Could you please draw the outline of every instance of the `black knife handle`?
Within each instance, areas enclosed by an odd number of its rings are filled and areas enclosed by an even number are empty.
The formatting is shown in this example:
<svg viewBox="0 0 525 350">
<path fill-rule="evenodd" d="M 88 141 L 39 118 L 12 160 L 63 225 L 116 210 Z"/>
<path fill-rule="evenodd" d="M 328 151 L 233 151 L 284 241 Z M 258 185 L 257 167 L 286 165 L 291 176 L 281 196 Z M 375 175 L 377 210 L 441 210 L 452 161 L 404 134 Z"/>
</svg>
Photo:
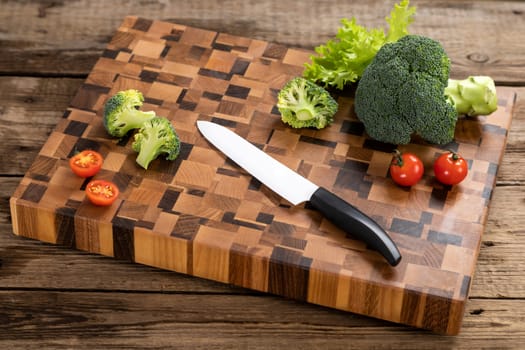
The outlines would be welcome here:
<svg viewBox="0 0 525 350">
<path fill-rule="evenodd" d="M 396 245 L 379 224 L 369 217 L 347 202 L 331 192 L 321 187 L 319 187 L 313 194 L 310 200 L 311 205 L 323 214 L 328 219 L 336 225 L 354 237 L 364 242 L 371 248 L 377 251 L 383 255 L 390 265 L 395 266 L 401 261 L 401 255 Z"/>
</svg>

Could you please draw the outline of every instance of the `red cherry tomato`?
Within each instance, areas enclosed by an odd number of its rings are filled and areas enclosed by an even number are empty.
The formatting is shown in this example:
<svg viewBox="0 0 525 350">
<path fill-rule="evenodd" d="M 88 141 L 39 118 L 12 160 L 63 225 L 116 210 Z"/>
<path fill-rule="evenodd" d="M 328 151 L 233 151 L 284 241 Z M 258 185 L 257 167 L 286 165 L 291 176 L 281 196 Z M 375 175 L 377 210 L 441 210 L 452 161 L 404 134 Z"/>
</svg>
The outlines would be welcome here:
<svg viewBox="0 0 525 350">
<path fill-rule="evenodd" d="M 411 186 L 416 184 L 421 178 L 424 172 L 424 167 L 422 161 L 415 155 L 411 153 L 401 153 L 398 151 L 396 151 L 392 160 L 390 167 L 390 174 L 394 182 L 402 186 Z"/>
<path fill-rule="evenodd" d="M 449 152 L 441 155 L 435 160 L 434 165 L 434 171 L 436 179 L 440 182 L 447 185 L 454 185 L 459 183 L 464 180 L 468 173 L 468 165 L 466 161 L 461 156 L 454 152 Z"/>
<path fill-rule="evenodd" d="M 107 206 L 112 204 L 117 198 L 119 194 L 119 190 L 117 186 L 113 183 L 109 181 L 101 180 L 94 180 L 90 181 L 86 187 L 85 191 L 88 198 L 92 203 L 98 206 Z"/>
<path fill-rule="evenodd" d="M 85 178 L 93 176 L 101 169 L 103 162 L 103 158 L 100 153 L 92 150 L 85 150 L 76 154 L 70 158 L 69 163 L 71 170 L 78 176 Z"/>
</svg>

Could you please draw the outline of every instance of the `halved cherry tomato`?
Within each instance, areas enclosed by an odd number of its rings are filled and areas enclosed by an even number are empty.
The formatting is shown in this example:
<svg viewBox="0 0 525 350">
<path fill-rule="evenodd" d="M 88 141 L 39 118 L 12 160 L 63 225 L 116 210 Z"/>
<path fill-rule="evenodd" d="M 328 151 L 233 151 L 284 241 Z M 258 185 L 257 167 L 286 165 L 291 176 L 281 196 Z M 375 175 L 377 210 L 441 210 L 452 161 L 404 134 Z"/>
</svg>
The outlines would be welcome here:
<svg viewBox="0 0 525 350">
<path fill-rule="evenodd" d="M 93 204 L 100 206 L 107 206 L 112 204 L 117 198 L 119 194 L 119 190 L 117 186 L 113 183 L 109 181 L 103 180 L 91 180 L 87 185 L 85 191 L 88 198 Z"/>
<path fill-rule="evenodd" d="M 390 167 L 390 174 L 394 182 L 402 186 L 412 186 L 416 184 L 421 178 L 424 172 L 424 167 L 422 162 L 415 154 L 409 153 L 402 153 L 396 150 L 393 157 Z"/>
<path fill-rule="evenodd" d="M 441 155 L 435 160 L 434 165 L 434 171 L 436 179 L 440 182 L 446 185 L 455 185 L 459 183 L 464 180 L 468 173 L 468 165 L 464 158 L 454 152 L 448 152 Z"/>
<path fill-rule="evenodd" d="M 70 167 L 74 173 L 78 176 L 85 178 L 93 176 L 101 169 L 103 162 L 103 158 L 101 154 L 93 150 L 85 150 L 76 154 L 70 158 L 69 163 Z"/>
</svg>

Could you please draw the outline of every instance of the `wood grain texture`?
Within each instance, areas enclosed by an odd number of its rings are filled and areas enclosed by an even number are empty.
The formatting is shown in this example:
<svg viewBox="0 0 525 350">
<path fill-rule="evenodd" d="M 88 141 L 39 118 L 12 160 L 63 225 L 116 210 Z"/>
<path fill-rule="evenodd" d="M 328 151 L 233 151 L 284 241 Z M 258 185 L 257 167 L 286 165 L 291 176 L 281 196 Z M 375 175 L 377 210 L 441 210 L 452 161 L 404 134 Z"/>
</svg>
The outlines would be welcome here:
<svg viewBox="0 0 525 350">
<path fill-rule="evenodd" d="M 342 17 L 356 17 L 360 23 L 369 27 L 385 27 L 384 17 L 388 15 L 393 2 L 385 0 L 360 1 L 309 0 L 298 3 L 275 0 L 264 1 L 248 0 L 240 4 L 235 0 L 217 2 L 213 0 L 197 1 L 125 1 L 117 3 L 108 10 L 107 2 L 82 0 L 57 2 L 3 1 L 0 21 L 3 37 L 2 44 L 10 54 L 0 56 L 0 71 L 14 71 L 24 74 L 37 71 L 41 74 L 85 74 L 95 62 L 124 16 L 134 14 L 215 31 L 226 31 L 231 34 L 311 49 L 333 36 Z M 452 7 L 446 2 L 438 2 L 427 0 L 412 0 L 412 4 L 418 8 L 417 18 L 411 26 L 412 32 L 431 36 L 442 42 L 453 61 L 453 75 L 484 74 L 495 76 L 498 84 L 525 82 L 525 60 L 520 53 L 525 51 L 523 40 L 517 40 L 525 29 L 523 18 L 525 3 L 517 1 L 456 1 Z M 490 30 L 490 40 L 486 39 Z M 77 44 L 80 37 L 82 44 Z"/>
<path fill-rule="evenodd" d="M 14 94 L 2 87 L 0 97 L 0 132 L 4 138 L 22 130 L 35 137 L 25 137 L 23 147 L 18 148 L 14 137 L 0 145 L 0 285 L 11 311 L 0 310 L 3 326 L 0 330 L 0 345 L 4 348 L 163 348 L 176 346 L 180 348 L 253 349 L 269 347 L 346 349 L 354 344 L 356 348 L 457 349 L 485 348 L 520 349 L 525 339 L 522 316 L 525 279 L 523 264 L 523 203 L 525 119 L 524 80 L 521 60 L 525 55 L 520 35 L 524 30 L 523 1 L 413 1 L 418 7 L 417 29 L 441 39 L 445 45 L 450 39 L 458 44 L 451 52 L 454 73 L 489 72 L 499 84 L 510 84 L 519 92 L 507 146 L 499 173 L 461 333 L 453 339 L 342 312 L 344 318 L 353 320 L 349 327 L 339 328 L 337 323 L 342 322 L 337 311 L 320 312 L 316 306 L 277 299 L 283 305 L 275 306 L 273 297 L 263 296 L 260 302 L 265 313 L 255 325 L 233 315 L 253 308 L 253 299 L 239 296 L 239 289 L 200 279 L 45 244 L 12 235 L 8 199 L 56 124 L 124 16 L 133 8 L 149 17 L 273 41 L 286 37 L 284 44 L 309 48 L 333 35 L 338 18 L 355 12 L 363 22 L 381 25 L 390 3 L 386 1 L 322 1 L 313 22 L 288 21 L 286 14 L 259 10 L 263 8 L 285 9 L 293 7 L 294 18 L 303 18 L 310 10 L 292 3 L 264 0 L 255 5 L 245 1 L 232 1 L 230 8 L 217 9 L 215 1 L 199 1 L 209 11 L 191 12 L 198 2 L 116 1 L 109 8 L 106 1 L 5 1 L 0 2 L 0 48 L 10 53 L 0 57 L 0 82 L 9 82 L 16 92 L 22 80 L 34 80 L 33 88 L 20 90 Z M 210 313 L 197 313 L 192 323 L 176 321 L 168 328 L 154 322 L 127 329 L 130 312 L 114 312 L 106 323 L 92 310 L 116 308 L 114 300 L 125 301 L 130 291 L 140 291 L 144 300 L 169 291 L 195 296 L 191 303 L 206 304 L 208 293 L 224 295 L 223 307 L 209 310 L 216 317 L 230 318 L 232 324 L 209 323 Z M 30 294 L 58 290 L 62 296 L 74 301 L 82 292 L 97 290 L 113 298 L 102 298 L 96 292 L 91 307 L 78 308 L 74 315 L 88 328 L 50 327 L 50 318 L 37 319 L 39 306 L 34 306 L 34 298 L 14 296 L 21 290 L 28 290 Z M 275 318 L 275 311 L 287 306 L 299 315 L 291 323 L 268 326 Z M 160 310 L 153 303 L 142 302 L 134 308 L 141 318 L 154 319 Z M 55 314 L 60 314 L 66 304 L 54 302 L 57 298 L 43 297 Z M 474 44 L 487 54 L 481 61 L 467 58 Z M 16 128 L 8 127 L 18 115 L 20 122 Z M 104 324 L 104 336 L 93 330 Z M 45 120 L 46 133 L 36 126 Z M 499 30 L 486 30 L 485 22 Z M 505 57 L 513 57 L 512 62 L 502 63 Z M 184 334 L 174 333 L 178 328 L 186 330 Z M 21 315 L 29 322 L 22 327 Z M 256 18 L 251 10 L 259 6 Z M 48 117 L 53 112 L 57 122 Z M 6 110 L 11 115 L 6 122 Z M 13 341 L 13 334 L 21 336 Z"/>
<path fill-rule="evenodd" d="M 275 94 L 291 77 L 299 75 L 312 52 L 258 40 L 144 18 L 127 17 L 117 31 L 10 200 L 14 232 L 22 236 L 235 285 L 449 334 L 459 332 L 497 170 L 500 163 L 515 100 L 515 91 L 499 88 L 499 110 L 487 118 L 459 120 L 453 147 L 471 162 L 470 177 L 460 186 L 445 188 L 434 183 L 432 176 L 408 192 L 397 188 L 387 178 L 391 147 L 370 142 L 351 110 L 351 96 L 338 96 L 341 107 L 335 124 L 324 131 L 292 130 L 283 126 L 275 106 Z M 199 136 L 194 125 L 197 119 L 212 120 L 230 127 L 318 184 L 334 191 L 372 216 L 387 228 L 400 247 L 405 260 L 395 269 L 387 268 L 374 252 L 337 230 L 310 210 L 291 207 L 248 176 L 232 166 Z M 130 88 L 138 89 L 146 95 L 144 109 L 152 109 L 171 120 L 181 138 L 182 152 L 175 162 L 154 161 L 147 172 L 140 171 L 134 161 L 129 142 L 112 140 L 103 129 L 101 115 L 104 101 L 115 92 Z M 105 155 L 103 170 L 97 177 L 115 181 L 123 194 L 110 208 L 95 207 L 86 202 L 82 194 L 83 179 L 71 176 L 66 160 L 75 152 L 86 148 L 96 149 Z M 410 144 L 401 150 L 418 152 L 428 167 L 441 149 L 423 144 Z"/>
<path fill-rule="evenodd" d="M 427 349 L 463 349 L 482 348 L 488 343 L 516 344 L 525 335 L 519 324 L 523 319 L 525 306 L 524 301 L 516 302 L 503 300 L 492 303 L 490 308 L 480 310 L 478 302 L 474 301 L 465 318 L 465 327 L 468 335 L 461 344 L 453 337 L 444 337 L 393 324 L 383 325 L 385 331 L 380 335 L 376 335 L 373 329 L 379 325 L 378 320 L 356 316 L 319 307 L 309 306 L 272 297 L 256 295 L 244 295 L 237 298 L 239 302 L 222 295 L 206 295 L 205 299 L 200 296 L 168 293 L 151 295 L 139 293 L 113 294 L 90 292 L 79 292 L 72 295 L 62 291 L 21 291 L 8 294 L 0 291 L 0 301 L 4 307 L 3 315 L 10 323 L 0 331 L 3 345 L 9 348 L 23 347 L 27 349 L 60 348 L 91 349 L 90 339 L 97 337 L 96 344 L 103 348 L 150 349 L 161 349 L 173 347 L 184 349 L 217 349 L 228 348 L 251 349 L 288 348 L 292 349 L 321 348 L 341 349 L 349 347 L 348 343 L 351 338 L 352 348 L 369 348 L 372 335 L 380 348 L 419 349 L 421 344 L 427 343 Z M 147 339 L 137 336 L 137 332 L 149 334 Z M 153 310 L 144 316 L 143 309 Z"/>
</svg>

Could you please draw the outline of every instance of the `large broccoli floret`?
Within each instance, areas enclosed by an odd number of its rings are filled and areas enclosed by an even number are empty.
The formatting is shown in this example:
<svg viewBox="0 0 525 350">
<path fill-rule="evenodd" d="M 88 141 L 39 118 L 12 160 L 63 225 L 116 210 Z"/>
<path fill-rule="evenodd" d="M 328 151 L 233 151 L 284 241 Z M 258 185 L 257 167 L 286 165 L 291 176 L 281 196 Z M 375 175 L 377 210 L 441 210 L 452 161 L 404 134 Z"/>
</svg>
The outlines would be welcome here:
<svg viewBox="0 0 525 350">
<path fill-rule="evenodd" d="M 143 123 L 141 127 L 134 136 L 134 141 L 132 145 L 133 150 L 139 153 L 137 156 L 136 161 L 139 165 L 145 169 L 147 169 L 151 161 L 157 158 L 160 154 L 165 153 L 167 161 L 176 159 L 180 151 L 180 140 L 174 128 L 168 119 L 161 117 L 156 117 Z"/>
<path fill-rule="evenodd" d="M 358 117 L 362 121 L 369 136 L 380 141 L 395 144 L 405 144 L 410 142 L 412 135 L 417 134 L 430 143 L 445 144 L 453 140 L 455 128 L 458 117 L 457 104 L 444 93 L 449 83 L 450 60 L 440 43 L 430 38 L 416 35 L 408 35 L 396 42 L 384 45 L 378 52 L 372 63 L 368 66 L 358 84 L 355 96 L 355 111 Z"/>
<path fill-rule="evenodd" d="M 337 112 L 338 106 L 336 101 L 327 90 L 316 84 L 301 77 L 297 77 L 292 79 L 279 91 L 278 96 L 277 106 L 281 114 L 282 121 L 288 124 L 294 128 L 313 127 L 321 129 L 332 123 L 334 114 Z"/>
<path fill-rule="evenodd" d="M 142 111 L 138 109 L 143 105 L 144 98 L 143 95 L 140 91 L 134 89 L 130 89 L 118 92 L 107 100 L 104 106 L 103 124 L 108 133 L 115 137 L 122 137 L 127 134 L 130 130 L 140 128 L 145 121 L 152 119 L 156 115 L 154 111 Z"/>
<path fill-rule="evenodd" d="M 426 37 L 414 35 L 408 35 L 393 43 L 384 45 L 378 52 L 371 64 L 367 68 L 357 86 L 355 97 L 355 111 L 358 117 L 362 121 L 369 136 L 380 141 L 395 144 L 405 144 L 410 142 L 412 134 L 416 133 L 429 142 L 441 144 L 446 143 L 452 140 L 457 119 L 457 114 L 453 106 L 447 102 L 444 92 L 449 77 L 450 61 L 441 45 L 436 41 Z"/>
</svg>

